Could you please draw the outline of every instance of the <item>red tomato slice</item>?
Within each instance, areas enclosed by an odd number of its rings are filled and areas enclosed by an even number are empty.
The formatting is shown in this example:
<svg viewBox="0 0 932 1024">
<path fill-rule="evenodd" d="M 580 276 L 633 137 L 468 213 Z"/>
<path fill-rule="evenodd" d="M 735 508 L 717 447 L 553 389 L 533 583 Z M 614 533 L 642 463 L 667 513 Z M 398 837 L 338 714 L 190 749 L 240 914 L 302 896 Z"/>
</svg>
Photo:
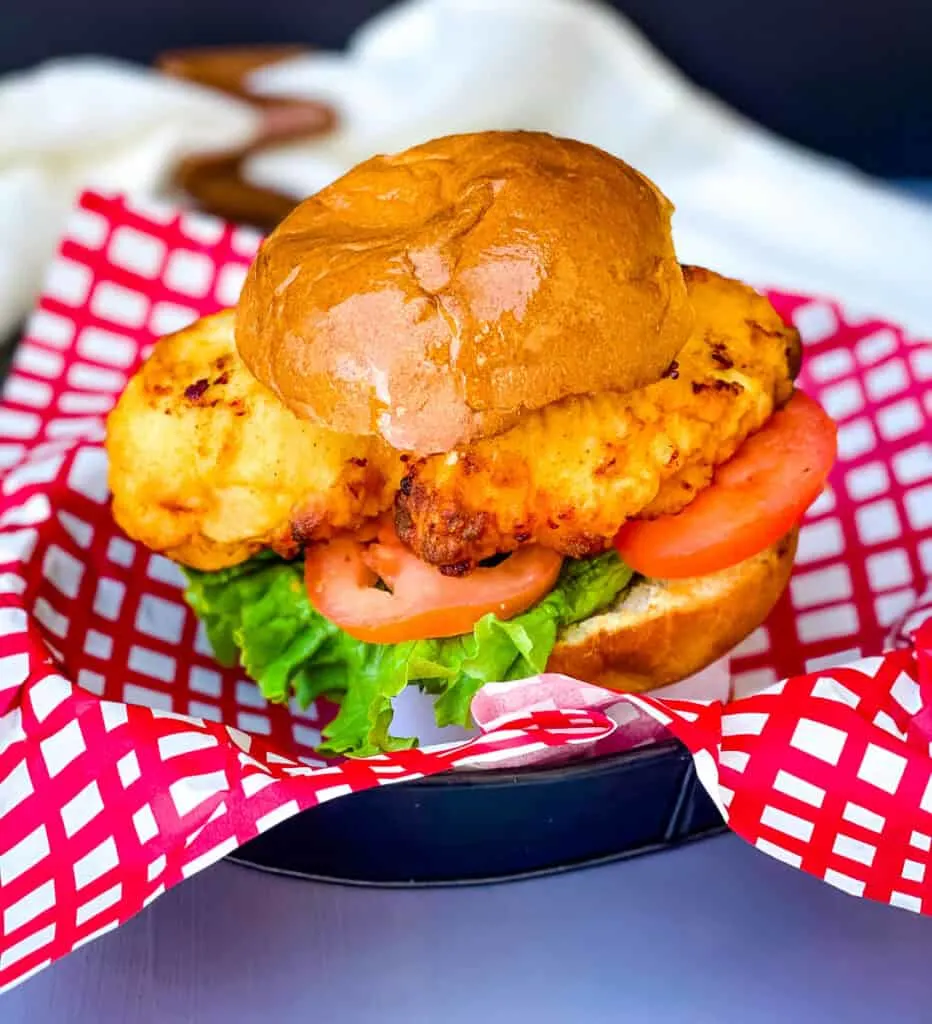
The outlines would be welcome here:
<svg viewBox="0 0 932 1024">
<path fill-rule="evenodd" d="M 306 584 L 310 601 L 317 611 L 356 639 L 376 643 L 397 643 L 409 640 L 446 637 L 470 633 L 477 621 L 490 611 L 506 620 L 526 610 L 552 589 L 563 561 L 558 553 L 534 546 L 524 547 L 493 568 L 480 567 L 462 578 L 444 576 L 438 569 L 420 560 L 382 525 L 376 542 L 366 545 L 355 538 L 342 538 L 311 546 L 306 551 Z M 389 587 L 388 591 L 374 587 L 379 578 Z"/>
<path fill-rule="evenodd" d="M 820 493 L 837 455 L 836 425 L 816 402 L 798 390 L 783 409 L 774 414 L 761 429 L 746 440 L 731 459 L 717 468 L 712 484 L 704 490 L 680 513 L 651 520 L 629 520 L 615 538 L 615 546 L 627 564 L 637 572 L 653 578 L 676 578 L 706 575 L 737 564 L 781 539 L 801 518 Z"/>
</svg>

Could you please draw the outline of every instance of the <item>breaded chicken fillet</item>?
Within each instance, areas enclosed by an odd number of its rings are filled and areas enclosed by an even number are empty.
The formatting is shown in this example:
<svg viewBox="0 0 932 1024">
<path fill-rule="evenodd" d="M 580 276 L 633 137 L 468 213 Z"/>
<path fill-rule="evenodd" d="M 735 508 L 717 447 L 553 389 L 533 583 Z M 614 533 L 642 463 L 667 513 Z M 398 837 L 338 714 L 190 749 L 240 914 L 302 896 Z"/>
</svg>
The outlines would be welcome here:
<svg viewBox="0 0 932 1024">
<path fill-rule="evenodd" d="M 789 396 L 799 354 L 796 333 L 783 325 L 768 303 L 745 285 L 693 267 L 685 274 L 696 319 L 693 335 L 661 381 L 625 395 L 608 392 L 566 399 L 526 416 L 512 430 L 444 454 L 412 462 L 377 438 L 337 434 L 296 416 L 245 369 L 234 346 L 232 312 L 217 314 L 160 341 L 148 363 L 131 382 L 109 420 L 109 445 L 115 518 L 130 535 L 183 564 L 208 571 L 238 564 L 265 547 L 294 557 L 306 541 L 328 538 L 337 529 L 353 529 L 395 505 L 398 533 L 423 560 L 460 570 L 488 557 L 533 541 L 578 558 L 604 550 L 626 518 L 678 511 L 707 483 L 713 470 Z"/>
<path fill-rule="evenodd" d="M 298 418 L 244 368 L 234 345 L 232 310 L 202 320 L 159 341 L 150 359 L 132 379 L 108 421 L 108 448 L 114 518 L 130 536 L 183 565 L 212 571 L 241 563 L 265 547 L 289 557 L 297 555 L 305 541 L 329 537 L 337 529 L 354 529 L 391 506 L 404 464 L 379 438 L 338 434 Z"/>
<path fill-rule="evenodd" d="M 660 381 L 626 394 L 607 392 L 568 398 L 525 416 L 510 431 L 409 465 L 396 501 L 396 525 L 399 535 L 423 559 L 457 573 L 492 555 L 534 542 L 578 558 L 605 551 L 625 519 L 678 512 L 709 482 L 715 466 L 729 458 L 740 444 L 790 397 L 800 358 L 798 334 L 782 322 L 769 302 L 746 285 L 699 268 L 684 269 L 696 321 L 692 335 Z"/>
</svg>

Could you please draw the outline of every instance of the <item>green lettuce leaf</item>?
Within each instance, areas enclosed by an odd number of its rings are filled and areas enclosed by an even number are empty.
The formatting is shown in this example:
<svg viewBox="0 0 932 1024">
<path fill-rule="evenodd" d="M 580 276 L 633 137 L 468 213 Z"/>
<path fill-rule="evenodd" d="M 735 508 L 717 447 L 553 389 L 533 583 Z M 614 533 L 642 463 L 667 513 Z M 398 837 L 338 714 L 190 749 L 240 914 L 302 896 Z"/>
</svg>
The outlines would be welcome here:
<svg viewBox="0 0 932 1024">
<path fill-rule="evenodd" d="M 341 710 L 323 732 L 322 752 L 359 756 L 413 746 L 415 739 L 391 737 L 392 699 L 411 683 L 434 695 L 437 725 L 469 725 L 471 699 L 485 682 L 524 678 L 544 670 L 560 629 L 589 617 L 612 603 L 631 581 L 632 572 L 613 552 L 587 560 L 567 560 L 554 589 L 530 610 L 506 622 L 490 614 L 478 622 L 470 635 L 392 645 L 371 644 L 353 639 L 314 610 L 305 593 L 302 564 L 264 555 L 233 569 L 210 573 L 188 571 L 187 601 L 204 624 L 209 641 L 219 661 L 229 665 L 240 663 L 270 701 L 285 702 L 293 693 L 303 707 L 322 695 L 338 702 Z"/>
</svg>

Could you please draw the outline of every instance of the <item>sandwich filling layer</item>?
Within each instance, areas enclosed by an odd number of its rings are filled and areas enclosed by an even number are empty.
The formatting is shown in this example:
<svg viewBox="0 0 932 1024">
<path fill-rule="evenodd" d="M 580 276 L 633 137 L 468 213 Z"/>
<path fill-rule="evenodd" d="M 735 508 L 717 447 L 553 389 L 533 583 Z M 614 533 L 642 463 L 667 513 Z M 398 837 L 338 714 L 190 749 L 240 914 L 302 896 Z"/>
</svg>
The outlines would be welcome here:
<svg viewBox="0 0 932 1024">
<path fill-rule="evenodd" d="M 363 527 L 367 521 L 393 510 L 399 535 L 421 559 L 456 572 L 468 571 L 482 560 L 534 542 L 575 558 L 605 551 L 625 519 L 680 511 L 708 483 L 715 469 L 790 396 L 799 359 L 798 335 L 781 321 L 767 301 L 745 285 L 704 270 L 686 270 L 696 321 L 693 335 L 660 381 L 625 395 L 607 392 L 569 398 L 527 415 L 512 430 L 420 461 L 378 439 L 336 433 L 296 416 L 250 374 L 236 353 L 232 312 L 217 314 L 159 342 L 150 360 L 131 381 L 107 424 L 114 516 L 130 536 L 183 565 L 202 570 L 229 568 L 268 548 L 287 558 L 297 556 L 305 544 Z"/>
</svg>

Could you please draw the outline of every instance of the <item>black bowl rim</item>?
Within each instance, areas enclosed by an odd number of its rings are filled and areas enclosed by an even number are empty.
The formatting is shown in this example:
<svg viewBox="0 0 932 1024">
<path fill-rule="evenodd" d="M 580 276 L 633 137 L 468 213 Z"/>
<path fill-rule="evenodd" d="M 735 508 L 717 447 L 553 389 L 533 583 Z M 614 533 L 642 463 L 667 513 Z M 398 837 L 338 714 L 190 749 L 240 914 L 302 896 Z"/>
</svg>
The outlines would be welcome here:
<svg viewBox="0 0 932 1024">
<path fill-rule="evenodd" d="M 386 788 L 393 790 L 405 790 L 414 801 L 429 789 L 444 802 L 471 791 L 485 799 L 505 799 L 505 791 L 526 791 L 529 785 L 545 790 L 570 784 L 587 786 L 600 777 L 624 775 L 640 766 L 671 759 L 687 767 L 694 780 L 680 785 L 674 817 L 688 792 L 702 784 L 695 778 L 691 754 L 682 743 L 672 737 L 659 742 L 604 756 L 551 766 L 520 768 L 511 771 L 494 769 L 461 771 L 450 770 L 437 775 L 400 781 Z M 453 888 L 495 884 L 545 877 L 573 870 L 612 863 L 645 853 L 658 852 L 697 839 L 711 837 L 727 831 L 726 823 L 718 818 L 714 824 L 668 837 L 605 852 L 587 853 L 521 870 L 496 871 L 439 878 L 410 877 L 380 878 L 356 878 L 327 869 L 319 870 L 277 866 L 272 858 L 253 857 L 241 850 L 232 851 L 225 859 L 240 866 L 283 876 L 326 884 L 381 889 Z M 369 788 L 359 794 L 374 792 Z"/>
<path fill-rule="evenodd" d="M 242 856 L 237 851 L 225 856 L 225 861 L 256 872 L 297 880 L 350 888 L 404 890 L 465 888 L 506 884 L 544 878 L 592 868 L 596 868 L 650 854 L 671 850 L 688 844 L 722 835 L 729 831 L 728 826 L 723 822 L 709 828 L 680 837 L 673 841 L 664 841 L 589 858 L 553 864 L 526 871 L 495 875 L 437 880 L 386 880 L 356 879 L 276 867 L 259 863 Z"/>
<path fill-rule="evenodd" d="M 531 766 L 513 769 L 473 769 L 459 770 L 454 768 L 438 774 L 399 783 L 414 788 L 438 786 L 489 787 L 552 783 L 570 775 L 579 776 L 596 775 L 613 770 L 625 764 L 679 751 L 683 756 L 691 756 L 685 746 L 678 740 L 672 737 L 652 744 L 633 748 L 628 750 L 556 765 Z"/>
</svg>

